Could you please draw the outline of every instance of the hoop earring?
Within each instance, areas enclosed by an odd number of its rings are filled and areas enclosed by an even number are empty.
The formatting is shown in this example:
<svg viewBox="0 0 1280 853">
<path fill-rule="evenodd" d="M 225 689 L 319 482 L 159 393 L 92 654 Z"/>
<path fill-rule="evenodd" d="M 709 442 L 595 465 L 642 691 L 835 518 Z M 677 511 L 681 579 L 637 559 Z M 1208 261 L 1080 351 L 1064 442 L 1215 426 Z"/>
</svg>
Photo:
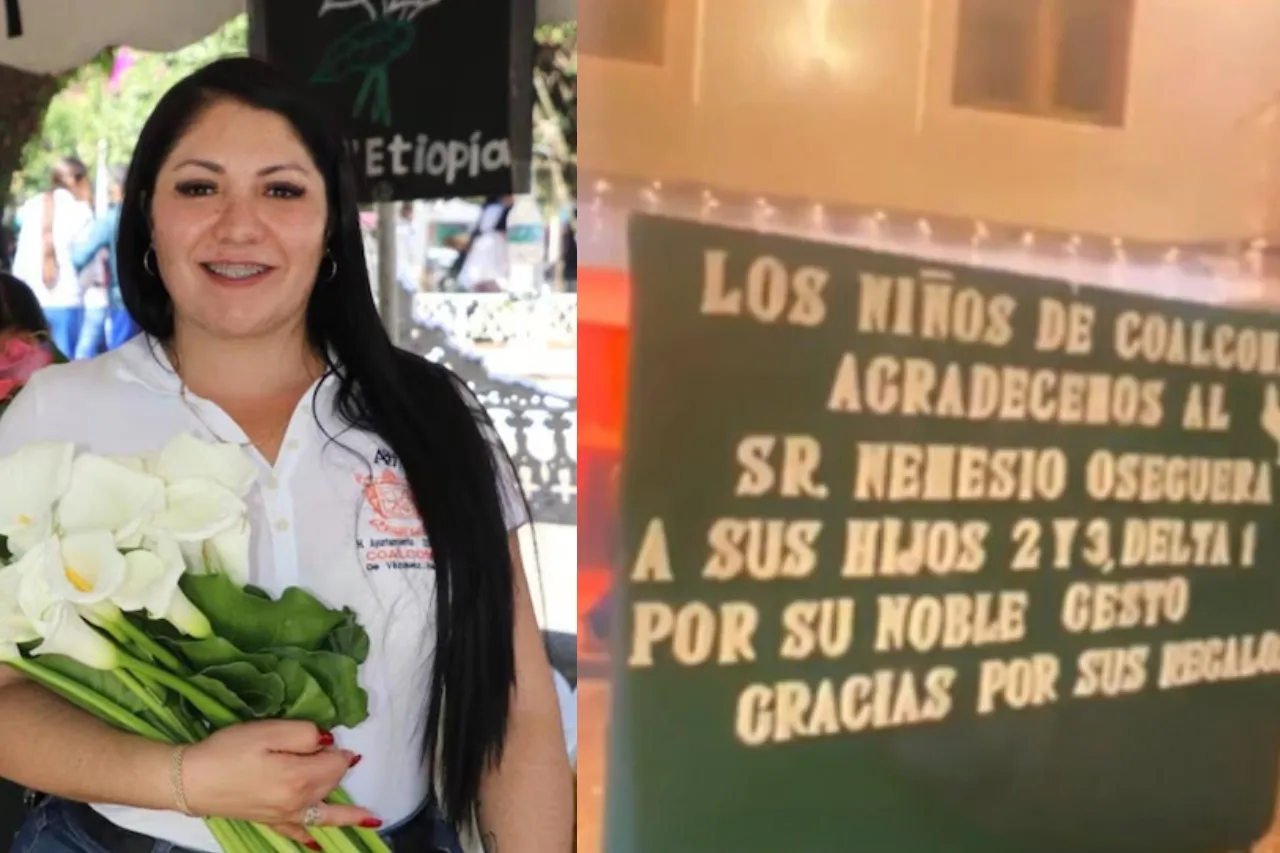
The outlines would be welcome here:
<svg viewBox="0 0 1280 853">
<path fill-rule="evenodd" d="M 329 261 L 331 268 L 327 277 L 323 279 L 326 282 L 330 282 L 334 280 L 338 272 L 338 265 L 336 261 L 329 250 L 326 250 L 324 259 Z"/>
<path fill-rule="evenodd" d="M 148 260 L 155 257 L 154 246 L 149 246 L 148 250 L 144 253 L 143 262 L 144 269 L 150 276 L 158 278 L 158 274 L 151 263 Z"/>
</svg>

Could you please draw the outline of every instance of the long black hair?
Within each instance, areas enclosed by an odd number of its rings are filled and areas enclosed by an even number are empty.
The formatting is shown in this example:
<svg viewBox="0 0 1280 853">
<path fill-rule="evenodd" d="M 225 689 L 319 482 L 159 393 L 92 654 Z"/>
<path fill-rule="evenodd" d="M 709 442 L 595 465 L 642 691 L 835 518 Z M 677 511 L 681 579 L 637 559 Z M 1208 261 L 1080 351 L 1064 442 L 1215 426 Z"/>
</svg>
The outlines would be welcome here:
<svg viewBox="0 0 1280 853">
<path fill-rule="evenodd" d="M 144 332 L 164 342 L 174 334 L 173 304 L 162 280 L 148 271 L 144 260 L 151 246 L 150 208 L 159 169 L 185 131 L 211 104 L 228 99 L 280 115 L 290 123 L 326 182 L 328 201 L 326 251 L 336 266 L 336 275 L 324 261 L 306 309 L 305 326 L 310 344 L 339 380 L 337 414 L 353 427 L 377 434 L 400 460 L 432 545 L 437 573 L 437 628 L 433 672 L 425 705 L 424 753 L 433 764 L 439 748 L 442 804 L 455 827 L 477 814 L 482 775 L 501 758 L 515 680 L 514 643 L 514 574 L 497 482 L 499 468 L 510 469 L 510 459 L 485 429 L 487 415 L 463 384 L 446 368 L 394 347 L 381 323 L 372 294 L 358 218 L 355 177 L 338 125 L 305 87 L 282 70 L 255 59 L 237 58 L 216 61 L 178 83 L 164 95 L 142 129 L 127 176 L 118 235 L 119 276 L 124 304 Z"/>
</svg>

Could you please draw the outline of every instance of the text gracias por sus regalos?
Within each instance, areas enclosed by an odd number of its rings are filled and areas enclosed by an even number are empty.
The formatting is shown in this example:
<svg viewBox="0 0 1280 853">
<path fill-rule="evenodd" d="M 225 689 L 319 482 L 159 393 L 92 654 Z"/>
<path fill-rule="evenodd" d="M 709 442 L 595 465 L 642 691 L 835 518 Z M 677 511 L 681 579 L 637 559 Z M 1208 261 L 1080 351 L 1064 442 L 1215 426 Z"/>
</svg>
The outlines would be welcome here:
<svg viewBox="0 0 1280 853">
<path fill-rule="evenodd" d="M 916 356 L 847 352 L 836 367 L 825 410 L 850 414 L 1155 429 L 1174 411 L 1183 430 L 1222 433 L 1231 427 L 1223 382 L 1192 382 L 1184 400 L 1169 401 L 1165 379 L 1104 372 L 942 361 Z M 985 659 L 978 667 L 977 714 L 1035 707 L 1070 698 L 1108 697 L 1280 673 L 1280 632 L 1091 648 L 1078 655 L 1070 682 L 1059 656 L 1047 653 Z M 840 659 L 853 647 L 855 618 L 871 610 L 875 653 L 930 652 L 1017 643 L 1026 637 L 1029 594 L 1023 590 L 936 594 L 887 594 L 863 603 L 851 596 L 794 600 L 783 609 L 780 660 Z M 964 286 L 948 271 L 924 270 L 916 277 L 860 274 L 856 328 L 861 334 L 970 344 L 997 352 L 1015 340 L 1014 312 L 1035 311 L 1035 351 L 1085 357 L 1094 352 L 1098 311 L 1085 300 L 1044 297 L 1025 301 Z M 941 721 L 953 713 L 957 668 L 943 665 L 925 671 L 885 668 L 837 679 L 748 684 L 739 694 L 733 720 L 736 738 L 748 746 Z M 1071 519 L 1020 518 L 1012 526 L 1012 572 L 1063 571 L 1080 562 L 1107 575 L 1124 568 L 1250 569 L 1256 560 L 1258 522 L 1156 517 Z M 849 497 L 857 501 L 956 503 L 987 501 L 1053 504 L 1068 488 L 1068 455 L 1061 447 L 995 447 L 859 440 Z M 758 607 L 748 601 L 671 603 L 643 598 L 644 587 L 673 579 L 664 521 L 655 517 L 647 523 L 630 575 L 635 588 L 628 667 L 651 668 L 660 656 L 685 667 L 747 665 L 757 660 Z M 1087 453 L 1084 488 L 1091 501 L 1270 508 L 1274 459 L 1199 457 L 1095 449 Z M 1280 378 L 1280 331 L 1177 318 L 1155 311 L 1125 310 L 1114 317 L 1111 354 L 1121 362 Z M 975 574 L 987 568 L 990 521 L 887 518 L 845 520 L 842 579 Z M 819 266 L 789 267 L 771 255 L 755 258 L 739 284 L 728 281 L 727 251 L 706 251 L 701 314 L 738 321 L 817 328 L 828 319 L 825 295 L 831 272 Z M 712 584 L 743 578 L 763 582 L 813 577 L 825 523 L 816 519 L 724 517 L 711 524 L 701 578 Z M 1179 624 L 1191 610 L 1190 582 L 1184 574 L 1069 583 L 1059 609 L 1061 629 L 1078 636 Z M 737 442 L 735 496 L 826 500 L 832 489 L 819 479 L 823 446 L 813 435 L 746 435 Z M 1271 384 L 1266 385 L 1262 427 L 1280 443 L 1280 400 Z"/>
</svg>

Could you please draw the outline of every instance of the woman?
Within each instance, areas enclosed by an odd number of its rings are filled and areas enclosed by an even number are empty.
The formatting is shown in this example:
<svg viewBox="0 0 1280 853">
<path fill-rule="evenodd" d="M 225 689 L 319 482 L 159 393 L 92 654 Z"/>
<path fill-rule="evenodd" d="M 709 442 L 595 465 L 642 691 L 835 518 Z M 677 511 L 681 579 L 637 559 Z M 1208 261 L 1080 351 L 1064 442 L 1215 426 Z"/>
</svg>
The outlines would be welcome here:
<svg viewBox="0 0 1280 853">
<path fill-rule="evenodd" d="M 502 197 L 489 199 L 483 207 L 466 248 L 455 265 L 458 282 L 463 290 L 473 292 L 500 292 L 509 275 L 507 222 L 514 204 L 514 198 L 508 195 Z"/>
<path fill-rule="evenodd" d="M 393 347 L 379 322 L 364 261 L 354 184 L 343 141 L 305 89 L 262 62 L 231 58 L 201 69 L 166 93 L 142 131 L 127 178 L 117 243 L 123 302 L 145 333 L 109 354 L 38 373 L 0 423 L 0 455 L 36 440 L 73 441 L 96 452 L 129 454 L 157 448 L 179 431 L 245 445 L 261 471 L 248 503 L 254 528 L 253 583 L 272 592 L 300 584 L 331 605 L 352 607 L 372 635 L 362 678 L 370 697 L 370 718 L 355 730 L 323 733 L 307 722 L 261 722 L 232 727 L 191 748 L 179 766 L 186 800 L 195 814 L 262 821 L 303 842 L 303 822 L 381 827 L 400 851 L 454 850 L 438 840 L 450 826 L 470 842 L 475 822 L 489 853 L 564 853 L 572 848 L 572 789 L 553 685 L 512 531 L 528 519 L 510 465 L 480 407 L 448 370 Z M 116 732 L 0 666 L 0 775 L 52 795 L 31 816 L 18 839 L 17 853 L 168 849 L 154 840 L 201 852 L 219 849 L 201 821 L 179 814 L 172 748 Z M 409 541 L 399 562 L 385 563 L 378 541 L 392 521 Z M 340 783 L 363 808 L 318 805 Z"/>
<path fill-rule="evenodd" d="M 93 215 L 89 200 L 93 192 L 85 163 L 74 157 L 63 157 L 52 169 L 48 191 L 30 198 L 18 211 L 19 228 L 12 273 L 27 284 L 37 296 L 47 318 L 54 343 L 62 353 L 74 353 L 81 326 L 83 311 L 83 289 L 71 256 L 71 244 L 92 221 Z"/>
</svg>

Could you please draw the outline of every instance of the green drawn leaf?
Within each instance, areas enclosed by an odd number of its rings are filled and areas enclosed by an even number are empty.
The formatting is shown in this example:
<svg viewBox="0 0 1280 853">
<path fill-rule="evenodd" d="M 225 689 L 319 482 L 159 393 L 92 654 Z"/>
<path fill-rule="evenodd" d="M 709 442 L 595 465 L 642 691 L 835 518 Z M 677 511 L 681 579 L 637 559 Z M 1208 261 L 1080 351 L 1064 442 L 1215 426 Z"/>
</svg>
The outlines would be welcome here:
<svg viewBox="0 0 1280 853">
<path fill-rule="evenodd" d="M 312 83 L 335 83 L 351 75 L 389 65 L 412 49 L 416 32 L 413 24 L 392 19 L 382 19 L 374 21 L 364 21 L 353 27 L 331 43 L 311 77 Z"/>
</svg>

